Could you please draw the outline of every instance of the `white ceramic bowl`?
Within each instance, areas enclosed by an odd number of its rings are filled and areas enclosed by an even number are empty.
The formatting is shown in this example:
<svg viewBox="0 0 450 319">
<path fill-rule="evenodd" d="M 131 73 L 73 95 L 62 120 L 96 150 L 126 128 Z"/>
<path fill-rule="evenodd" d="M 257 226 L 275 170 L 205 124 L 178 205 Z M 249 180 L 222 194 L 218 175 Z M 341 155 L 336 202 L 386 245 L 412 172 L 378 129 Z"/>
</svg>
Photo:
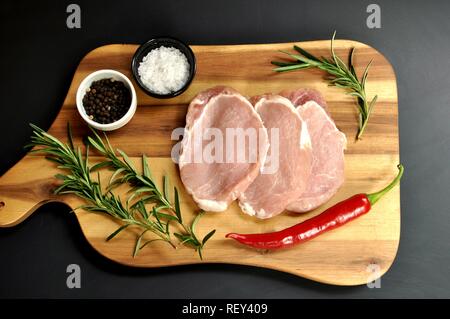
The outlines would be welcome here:
<svg viewBox="0 0 450 319">
<path fill-rule="evenodd" d="M 78 111 L 84 121 L 92 127 L 96 129 L 106 131 L 110 131 L 115 130 L 122 127 L 130 121 L 134 114 L 136 110 L 137 106 L 137 99 L 135 90 L 130 80 L 123 74 L 119 72 L 114 70 L 105 69 L 103 70 L 99 70 L 88 75 L 81 83 L 78 88 L 76 95 L 76 103 Z M 113 123 L 105 124 L 98 123 L 90 119 L 86 113 L 82 101 L 87 89 L 91 86 L 92 82 L 107 78 L 112 78 L 115 80 L 122 81 L 125 85 L 130 91 L 131 95 L 131 104 L 126 114 L 121 118 Z"/>
</svg>

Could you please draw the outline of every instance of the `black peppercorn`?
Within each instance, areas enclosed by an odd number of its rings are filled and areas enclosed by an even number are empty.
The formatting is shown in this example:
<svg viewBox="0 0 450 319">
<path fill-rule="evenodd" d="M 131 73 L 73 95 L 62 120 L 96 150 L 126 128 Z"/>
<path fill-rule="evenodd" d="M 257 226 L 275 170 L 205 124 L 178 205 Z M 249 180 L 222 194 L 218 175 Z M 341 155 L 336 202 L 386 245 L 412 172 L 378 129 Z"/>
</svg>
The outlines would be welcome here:
<svg viewBox="0 0 450 319">
<path fill-rule="evenodd" d="M 87 89 L 82 101 L 87 115 L 93 120 L 98 123 L 105 124 L 112 123 L 123 117 L 129 109 L 131 102 L 131 93 L 124 83 L 110 78 L 111 79 L 103 79 L 92 82 L 91 86 Z"/>
</svg>

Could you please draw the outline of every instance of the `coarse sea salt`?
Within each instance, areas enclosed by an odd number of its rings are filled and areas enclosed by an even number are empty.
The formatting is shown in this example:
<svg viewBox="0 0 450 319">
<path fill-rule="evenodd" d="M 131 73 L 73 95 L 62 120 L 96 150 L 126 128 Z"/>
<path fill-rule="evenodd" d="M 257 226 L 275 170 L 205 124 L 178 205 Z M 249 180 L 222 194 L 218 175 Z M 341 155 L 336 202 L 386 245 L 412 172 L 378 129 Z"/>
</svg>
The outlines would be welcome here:
<svg viewBox="0 0 450 319">
<path fill-rule="evenodd" d="M 160 46 L 162 47 L 151 50 L 143 59 L 138 68 L 138 73 L 143 84 L 151 91 L 158 94 L 169 94 L 180 90 L 186 83 L 188 81 L 190 65 L 185 55 L 178 49 L 171 47 Z"/>
</svg>

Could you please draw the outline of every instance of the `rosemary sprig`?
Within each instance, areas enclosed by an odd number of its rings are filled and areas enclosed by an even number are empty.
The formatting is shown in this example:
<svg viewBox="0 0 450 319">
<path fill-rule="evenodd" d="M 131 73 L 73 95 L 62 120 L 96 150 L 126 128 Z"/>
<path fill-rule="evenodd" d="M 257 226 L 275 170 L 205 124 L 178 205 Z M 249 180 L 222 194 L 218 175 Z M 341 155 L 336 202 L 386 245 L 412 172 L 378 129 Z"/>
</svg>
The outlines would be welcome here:
<svg viewBox="0 0 450 319">
<path fill-rule="evenodd" d="M 163 180 L 163 191 L 160 191 L 152 179 L 151 172 L 145 155 L 142 156 L 142 160 L 143 174 L 139 174 L 126 154 L 118 148 L 117 152 L 122 156 L 123 160 L 119 159 L 111 145 L 105 133 L 104 136 L 105 142 L 96 131 L 92 130 L 94 137 L 88 137 L 89 142 L 106 160 L 95 165 L 91 171 L 104 167 L 108 167 L 114 171 L 110 180 L 109 189 L 124 183 L 128 183 L 133 187 L 130 191 L 131 195 L 127 200 L 130 201 L 138 196 L 140 200 L 130 207 L 134 208 L 137 205 L 141 205 L 149 203 L 153 204 L 154 215 L 159 218 L 165 219 L 176 222 L 182 229 L 181 233 L 175 232 L 174 234 L 181 242 L 194 248 L 202 260 L 202 249 L 209 238 L 213 236 L 216 230 L 212 230 L 200 241 L 195 234 L 195 225 L 204 212 L 199 212 L 190 226 L 186 225 L 183 221 L 179 201 L 179 194 L 176 187 L 173 188 L 174 198 L 173 204 L 170 199 L 169 188 L 169 181 L 166 175 Z"/>
<path fill-rule="evenodd" d="M 117 186 L 121 183 L 128 182 L 138 184 L 141 179 L 145 181 L 146 188 L 151 185 L 154 195 L 161 194 L 150 176 L 150 171 L 145 157 L 143 155 L 144 175 L 140 175 L 134 168 L 131 162 L 125 153 L 121 152 L 124 160 L 122 161 L 114 155 L 110 157 L 108 161 L 114 160 L 113 164 L 125 169 L 119 173 L 115 172 L 116 176 L 127 170 L 120 178 L 108 186 L 107 190 L 103 192 L 99 174 L 97 171 L 97 180 L 91 179 L 91 172 L 107 165 L 103 162 L 93 166 L 89 167 L 89 148 L 87 144 L 84 158 L 80 148 L 74 147 L 70 126 L 68 126 L 68 143 L 63 143 L 56 138 L 34 125 L 30 124 L 34 131 L 28 147 L 38 147 L 30 152 L 46 153 L 46 159 L 56 163 L 60 169 L 68 171 L 67 175 L 57 173 L 56 178 L 62 181 L 61 185 L 54 190 L 54 194 L 73 194 L 85 200 L 88 203 L 79 207 L 88 211 L 106 214 L 124 223 L 105 240 L 109 241 L 129 226 L 134 226 L 140 228 L 141 232 L 136 241 L 133 255 L 136 256 L 140 250 L 150 243 L 156 241 L 163 241 L 176 248 L 171 237 L 169 228 L 171 220 L 175 220 L 181 223 L 181 212 L 179 208 L 178 193 L 175 189 L 175 202 L 173 206 L 165 196 L 160 202 L 143 198 L 136 201 L 130 206 L 132 198 L 128 198 L 125 204 L 112 191 L 112 186 Z M 178 239 L 180 235 L 193 239 L 182 243 L 188 243 L 198 251 L 200 258 L 202 258 L 201 250 L 208 239 L 213 235 L 215 231 L 208 233 L 202 241 L 198 241 L 194 233 L 195 224 L 201 214 L 198 214 L 190 227 L 183 225 L 183 234 L 173 233 Z M 153 233 L 158 237 L 142 243 L 143 236 L 149 231 Z M 133 198 L 143 192 L 142 187 L 135 185 Z M 157 204 L 149 210 L 144 204 L 149 201 Z M 176 216 L 163 212 L 174 207 Z M 95 131 L 95 139 L 89 139 L 93 141 L 100 139 Z M 108 150 L 113 149 L 107 140 Z M 136 191 L 141 188 L 141 192 Z"/>
<path fill-rule="evenodd" d="M 322 70 L 331 75 L 330 84 L 339 88 L 345 89 L 350 92 L 346 93 L 357 98 L 357 102 L 359 114 L 359 127 L 356 139 L 360 139 L 367 125 L 370 116 L 377 99 L 377 95 L 369 102 L 367 98 L 365 90 L 368 73 L 372 61 L 367 65 L 360 80 L 358 78 L 353 63 L 353 59 L 355 48 L 351 50 L 349 58 L 348 67 L 335 53 L 333 43 L 335 38 L 336 32 L 334 32 L 331 41 L 331 60 L 324 57 L 319 58 L 294 44 L 294 50 L 300 54 L 293 54 L 288 52 L 280 51 L 286 54 L 295 61 L 272 61 L 271 63 L 277 66 L 274 71 L 279 72 L 283 72 L 311 68 L 317 68 Z"/>
</svg>

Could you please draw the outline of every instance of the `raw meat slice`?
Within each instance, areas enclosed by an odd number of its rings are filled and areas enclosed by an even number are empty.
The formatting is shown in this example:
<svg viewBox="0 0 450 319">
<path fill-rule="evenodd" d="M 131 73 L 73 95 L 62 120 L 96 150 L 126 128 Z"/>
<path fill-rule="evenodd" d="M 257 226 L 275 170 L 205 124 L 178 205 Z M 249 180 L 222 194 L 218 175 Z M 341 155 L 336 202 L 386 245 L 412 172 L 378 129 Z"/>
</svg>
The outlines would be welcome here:
<svg viewBox="0 0 450 319">
<path fill-rule="evenodd" d="M 249 101 L 233 89 L 226 87 L 216 87 L 200 93 L 193 99 L 189 106 L 186 118 L 186 125 L 179 160 L 179 166 L 181 179 L 186 189 L 193 197 L 201 209 L 208 211 L 225 211 L 229 204 L 235 199 L 251 184 L 258 174 L 266 155 L 268 147 L 267 132 L 260 118 Z M 255 132 L 257 136 L 251 136 L 250 132 Z M 238 138 L 236 134 L 241 134 Z"/>
<path fill-rule="evenodd" d="M 270 146 L 262 171 L 251 185 L 239 197 L 239 205 L 245 213 L 261 218 L 269 218 L 279 214 L 285 210 L 287 204 L 295 200 L 305 191 L 311 170 L 312 162 L 312 154 L 310 137 L 306 125 L 297 112 L 295 108 L 289 100 L 278 95 L 264 95 L 251 99 L 259 116 L 260 115 L 269 136 Z"/>
<path fill-rule="evenodd" d="M 304 104 L 309 101 L 314 101 L 318 104 L 323 107 L 324 110 L 328 112 L 327 105 L 325 100 L 320 92 L 314 89 L 308 88 L 303 88 L 295 90 L 286 90 L 281 92 L 280 95 L 285 97 L 289 99 L 295 106 L 299 106 Z"/>
<path fill-rule="evenodd" d="M 287 210 L 301 213 L 313 210 L 328 201 L 338 190 L 344 181 L 344 150 L 346 147 L 346 138 L 344 134 L 338 130 L 334 122 L 321 105 L 325 105 L 324 100 L 317 91 L 301 89 L 293 92 L 283 92 L 282 94 L 292 99 L 291 101 L 297 106 L 297 110 L 302 118 L 306 121 L 311 138 L 313 153 L 313 158 L 312 173 L 306 190 L 298 199 L 287 206 Z M 320 106 L 317 102 L 321 102 Z"/>
</svg>

